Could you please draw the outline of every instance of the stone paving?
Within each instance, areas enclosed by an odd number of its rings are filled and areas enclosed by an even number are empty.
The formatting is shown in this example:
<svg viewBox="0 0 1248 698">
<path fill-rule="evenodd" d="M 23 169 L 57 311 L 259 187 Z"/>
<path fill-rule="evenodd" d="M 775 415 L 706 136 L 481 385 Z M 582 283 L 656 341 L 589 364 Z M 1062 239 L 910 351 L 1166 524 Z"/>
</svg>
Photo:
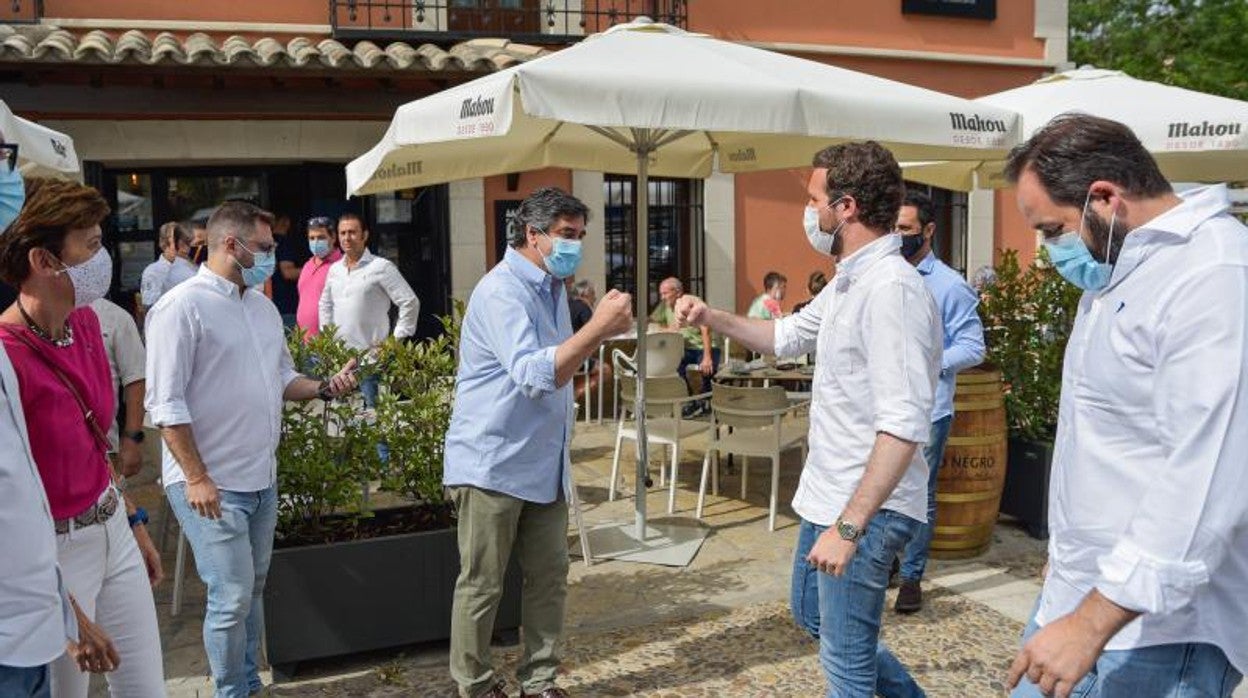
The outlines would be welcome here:
<svg viewBox="0 0 1248 698">
<path fill-rule="evenodd" d="M 794 627 L 786 608 L 796 519 L 783 503 L 775 532 L 767 531 L 768 468 L 759 459 L 752 468 L 747 500 L 709 496 L 703 521 L 711 533 L 692 564 L 683 569 L 601 560 L 588 567 L 574 559 L 570 576 L 563 685 L 576 696 L 821 696 L 824 684 L 816 660 L 817 644 Z M 1004 521 L 997 529 L 991 550 L 970 561 L 932 561 L 924 611 L 909 617 L 891 612 L 892 592 L 884 622 L 884 638 L 932 697 L 1002 696 L 1004 676 L 1039 587 L 1037 580 L 1044 558 L 1044 543 L 1028 538 L 1019 528 Z M 280 696 L 454 696 L 454 688 L 447 671 L 445 642 L 305 664 L 292 680 L 275 685 L 271 693 Z M 189 559 L 182 614 L 171 618 L 174 535 L 170 535 L 166 553 L 167 580 L 156 592 L 170 696 L 211 696 L 200 635 L 205 593 Z M 631 484 L 615 502 L 606 502 L 614 431 L 609 425 L 581 427 L 575 440 L 573 460 L 587 523 L 632 521 Z M 685 454 L 674 518 L 692 520 L 701 453 L 696 441 Z M 790 501 L 800 468 L 796 452 L 783 460 L 780 502 Z M 496 648 L 497 658 L 515 695 L 514 667 L 519 646 Z M 647 497 L 648 508 L 658 521 L 666 517 L 667 491 L 656 486 Z M 151 511 L 160 511 L 159 491 L 151 484 L 136 488 L 136 494 Z M 739 494 L 739 469 L 723 474 L 721 495 Z M 632 450 L 625 444 L 625 470 L 631 475 Z M 100 681 L 96 681 L 92 695 L 107 695 Z"/>
</svg>

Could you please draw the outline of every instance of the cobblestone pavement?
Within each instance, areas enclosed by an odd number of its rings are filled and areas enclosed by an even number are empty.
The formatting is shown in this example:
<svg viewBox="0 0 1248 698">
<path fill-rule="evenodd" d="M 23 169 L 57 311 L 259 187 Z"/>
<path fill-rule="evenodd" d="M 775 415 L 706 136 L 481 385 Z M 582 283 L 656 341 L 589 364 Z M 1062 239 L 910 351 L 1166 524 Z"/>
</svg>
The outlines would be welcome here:
<svg viewBox="0 0 1248 698">
<path fill-rule="evenodd" d="M 777 531 L 767 531 L 768 476 L 761 460 L 752 464 L 748 497 L 740 501 L 740 464 L 722 475 L 722 497 L 709 496 L 703 522 L 711 533 L 692 564 L 684 569 L 602 560 L 589 567 L 574 559 L 570 576 L 563 684 L 576 696 L 809 696 L 823 693 L 815 642 L 797 630 L 788 615 L 787 602 L 796 520 L 788 507 L 801 467 L 795 452 L 783 460 Z M 1028 538 L 1016 525 L 999 524 L 992 549 L 971 561 L 934 561 L 929 567 L 928 604 L 921 613 L 903 618 L 889 609 L 884 620 L 884 639 L 932 696 L 998 696 L 1022 626 L 1038 588 L 1035 580 L 1044 558 L 1044 543 Z M 445 642 L 301 665 L 294 679 L 274 686 L 274 696 L 450 696 L 455 693 L 446 668 Z M 205 593 L 188 558 L 183 613 L 170 616 L 176 535 L 170 535 L 166 553 L 167 580 L 156 592 L 169 692 L 174 698 L 212 695 L 200 636 Z M 632 488 L 628 484 L 616 502 L 606 502 L 614 429 L 597 425 L 578 430 L 573 457 L 587 523 L 632 520 Z M 674 518 L 692 521 L 701 452 L 695 441 L 684 456 Z M 647 498 L 649 510 L 661 520 L 666 515 L 667 491 L 657 486 L 657 456 L 653 468 L 656 484 Z M 497 649 L 499 664 L 516 692 L 512 671 L 520 648 L 513 646 Z M 159 490 L 151 484 L 134 489 L 137 496 L 151 512 L 161 511 Z M 631 480 L 631 447 L 623 455 Z M 107 695 L 98 680 L 92 695 Z"/>
</svg>

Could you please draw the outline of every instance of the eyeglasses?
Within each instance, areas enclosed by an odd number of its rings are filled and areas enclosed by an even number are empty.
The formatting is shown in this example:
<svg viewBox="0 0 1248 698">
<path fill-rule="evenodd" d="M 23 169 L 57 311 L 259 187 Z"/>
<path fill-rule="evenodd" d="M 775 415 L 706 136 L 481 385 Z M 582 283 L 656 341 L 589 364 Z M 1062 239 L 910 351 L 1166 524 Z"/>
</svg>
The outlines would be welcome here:
<svg viewBox="0 0 1248 698">
<path fill-rule="evenodd" d="M 16 168 L 19 147 L 17 143 L 0 143 L 0 156 L 7 165 L 7 172 L 12 173 Z"/>
<path fill-rule="evenodd" d="M 331 217 L 319 216 L 308 219 L 307 228 L 334 228 L 334 221 Z"/>
</svg>

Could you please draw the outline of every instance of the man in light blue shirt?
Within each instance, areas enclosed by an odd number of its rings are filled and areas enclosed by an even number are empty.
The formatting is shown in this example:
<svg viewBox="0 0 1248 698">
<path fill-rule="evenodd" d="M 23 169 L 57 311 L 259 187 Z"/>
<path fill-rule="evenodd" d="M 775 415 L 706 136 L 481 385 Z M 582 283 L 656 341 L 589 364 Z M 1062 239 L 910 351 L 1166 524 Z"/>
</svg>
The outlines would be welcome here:
<svg viewBox="0 0 1248 698">
<path fill-rule="evenodd" d="M 573 422 L 572 376 L 603 340 L 627 330 L 633 320 L 631 296 L 612 289 L 601 299 L 587 325 L 573 334 L 563 279 L 576 272 L 589 211 L 582 202 L 556 188 L 542 188 L 523 201 L 507 230 L 508 249 L 504 258 L 476 286 L 469 301 L 462 328 L 455 403 L 445 446 L 444 480 L 457 509 L 461 572 L 457 580 L 452 611 L 450 670 L 462 696 L 497 698 L 509 695 L 492 664 L 489 645 L 508 561 L 514 549 L 523 572 L 522 615 L 524 650 L 517 671 L 523 697 L 559 698 L 567 694 L 556 685 L 568 569 L 566 489 L 570 486 L 570 446 Z"/>
<path fill-rule="evenodd" d="M 901 586 L 894 609 L 901 613 L 913 613 L 921 609 L 922 601 L 920 582 L 924 574 L 935 521 L 937 478 L 953 416 L 953 398 L 957 373 L 982 362 L 985 351 L 983 328 L 977 312 L 978 296 L 961 275 L 938 259 L 933 252 L 931 243 L 935 228 L 933 204 L 928 196 L 918 191 L 908 190 L 899 212 L 897 230 L 902 236 L 902 253 L 919 271 L 939 310 L 944 332 L 941 370 L 933 408 L 931 436 L 924 449 L 924 455 L 929 467 L 927 521 L 904 550 L 900 567 Z"/>
</svg>

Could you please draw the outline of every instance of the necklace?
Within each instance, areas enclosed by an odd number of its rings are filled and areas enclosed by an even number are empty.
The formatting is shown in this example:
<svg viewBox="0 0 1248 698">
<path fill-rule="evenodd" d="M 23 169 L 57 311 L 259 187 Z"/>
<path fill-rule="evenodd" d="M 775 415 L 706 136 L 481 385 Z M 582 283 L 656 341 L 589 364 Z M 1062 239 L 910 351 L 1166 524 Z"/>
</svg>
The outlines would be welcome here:
<svg viewBox="0 0 1248 698">
<path fill-rule="evenodd" d="M 23 306 L 19 298 L 17 301 L 17 306 L 24 321 L 31 332 L 41 339 L 50 343 L 59 348 L 69 347 L 73 344 L 74 340 L 72 329 L 67 319 L 64 328 L 64 337 L 59 339 L 53 338 L 49 332 L 43 329 L 40 325 L 36 323 Z"/>
</svg>

